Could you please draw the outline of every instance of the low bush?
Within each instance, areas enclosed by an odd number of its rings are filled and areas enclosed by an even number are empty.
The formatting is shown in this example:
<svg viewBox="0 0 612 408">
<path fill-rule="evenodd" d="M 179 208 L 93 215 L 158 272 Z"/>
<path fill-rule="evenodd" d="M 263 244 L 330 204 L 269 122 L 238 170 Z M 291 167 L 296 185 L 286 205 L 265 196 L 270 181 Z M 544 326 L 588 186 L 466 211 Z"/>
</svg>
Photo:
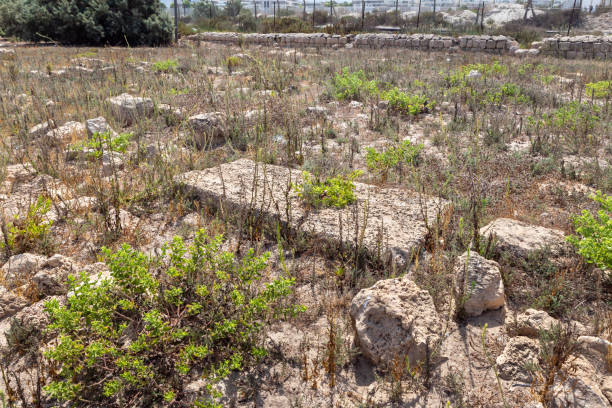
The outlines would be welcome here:
<svg viewBox="0 0 612 408">
<path fill-rule="evenodd" d="M 302 199 L 308 204 L 315 208 L 324 207 L 331 207 L 342 208 L 356 201 L 354 180 L 362 173 L 359 171 L 355 171 L 347 175 L 341 175 L 321 181 L 315 178 L 307 172 L 303 172 L 302 177 L 303 179 L 301 183 L 293 183 L 292 188 L 298 195 Z"/>
<path fill-rule="evenodd" d="M 599 204 L 600 208 L 596 214 L 586 210 L 583 211 L 581 215 L 574 218 L 574 223 L 577 235 L 571 236 L 567 240 L 577 247 L 578 251 L 589 263 L 593 263 L 599 267 L 612 272 L 612 196 L 603 193 L 599 191 L 591 197 L 592 199 Z"/>
<path fill-rule="evenodd" d="M 178 236 L 164 246 L 159 256 L 149 257 L 125 244 L 116 252 L 103 248 L 103 253 L 110 271 L 111 278 L 93 278 L 83 274 L 69 277 L 70 295 L 63 306 L 55 298 L 45 304 L 51 322 L 48 329 L 58 333 L 58 340 L 45 354 L 57 369 L 44 391 L 55 400 L 68 402 L 72 406 L 154 406 L 169 405 L 184 406 L 184 387 L 195 378 L 204 379 L 203 397 L 194 404 L 200 407 L 221 407 L 215 385 L 232 371 L 242 370 L 267 355 L 262 346 L 263 331 L 269 321 L 298 313 L 304 308 L 287 302 L 295 280 L 285 275 L 267 283 L 262 280 L 269 253 L 257 257 L 251 249 L 243 259 L 236 259 L 233 253 L 221 251 L 223 236 L 209 237 L 203 229 L 195 235 L 193 244 L 188 246 Z"/>
<path fill-rule="evenodd" d="M 4 242 L 0 242 L 0 247 L 11 253 L 22 253 L 36 249 L 46 253 L 50 247 L 49 234 L 50 229 L 54 222 L 46 217 L 51 208 L 52 203 L 50 199 L 43 196 L 39 196 L 36 202 L 30 205 L 25 217 L 14 216 L 14 220 L 7 224 L 4 233 Z"/>
<path fill-rule="evenodd" d="M 602 80 L 602 81 L 587 83 L 585 87 L 585 92 L 587 96 L 594 98 L 603 99 L 610 98 L 612 95 L 612 81 L 606 81 Z"/>
<path fill-rule="evenodd" d="M 378 92 L 376 81 L 372 80 L 367 80 L 363 71 L 351 72 L 345 67 L 340 74 L 337 72 L 333 80 L 333 85 L 335 97 L 340 100 L 363 100 L 372 95 Z"/>
<path fill-rule="evenodd" d="M 416 165 L 421 151 L 423 148 L 423 144 L 413 145 L 408 139 L 401 142 L 398 146 L 390 147 L 385 150 L 380 152 L 373 148 L 369 147 L 366 148 L 366 163 L 369 169 L 374 172 L 379 174 L 384 182 L 387 178 L 390 171 L 403 165 L 411 166 Z"/>
<path fill-rule="evenodd" d="M 381 92 L 381 99 L 387 101 L 389 108 L 396 111 L 404 114 L 416 116 L 418 114 L 427 112 L 433 107 L 433 103 L 424 96 L 420 95 L 411 95 L 399 90 L 398 88 L 393 88 L 389 90 Z"/>
<path fill-rule="evenodd" d="M 178 61 L 175 59 L 167 59 L 169 60 L 155 62 L 153 65 L 153 69 L 156 71 L 161 72 L 172 72 L 177 70 L 178 66 Z"/>
</svg>

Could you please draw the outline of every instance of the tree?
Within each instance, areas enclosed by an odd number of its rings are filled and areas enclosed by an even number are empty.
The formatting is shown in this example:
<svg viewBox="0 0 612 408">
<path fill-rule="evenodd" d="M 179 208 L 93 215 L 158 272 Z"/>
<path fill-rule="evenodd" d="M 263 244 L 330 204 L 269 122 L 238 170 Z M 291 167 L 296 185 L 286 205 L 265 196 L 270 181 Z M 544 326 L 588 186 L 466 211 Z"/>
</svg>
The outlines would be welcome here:
<svg viewBox="0 0 612 408">
<path fill-rule="evenodd" d="M 53 41 L 65 44 L 112 45 L 159 45 L 169 43 L 172 38 L 172 24 L 160 0 L 3 0 L 0 5 L 0 23 L 6 34 L 30 41 Z"/>
<path fill-rule="evenodd" d="M 183 11 L 185 17 L 186 15 L 186 10 L 192 8 L 192 2 L 189 0 L 183 0 L 182 3 Z"/>
<path fill-rule="evenodd" d="M 217 13 L 213 4 L 210 0 L 201 0 L 193 3 L 193 17 L 197 19 L 210 18 Z"/>
<path fill-rule="evenodd" d="M 239 15 L 241 8 L 242 10 L 242 5 L 241 0 L 228 0 L 225 7 L 225 12 L 227 16 L 231 17 L 235 17 Z"/>
</svg>

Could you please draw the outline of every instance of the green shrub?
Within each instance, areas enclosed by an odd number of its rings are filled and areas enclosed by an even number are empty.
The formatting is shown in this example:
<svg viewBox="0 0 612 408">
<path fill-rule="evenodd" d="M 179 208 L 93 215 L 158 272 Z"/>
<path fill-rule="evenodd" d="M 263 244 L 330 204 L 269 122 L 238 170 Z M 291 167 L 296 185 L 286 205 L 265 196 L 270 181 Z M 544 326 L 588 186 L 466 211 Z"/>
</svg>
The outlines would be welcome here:
<svg viewBox="0 0 612 408">
<path fill-rule="evenodd" d="M 232 253 L 221 251 L 222 236 L 209 237 L 203 229 L 196 234 L 193 244 L 187 247 L 179 236 L 164 246 L 160 255 L 151 258 L 125 244 L 116 252 L 102 249 L 112 278 L 92 278 L 83 273 L 80 277 L 69 276 L 70 295 L 63 306 L 56 298 L 46 302 L 45 308 L 50 317 L 49 329 L 57 332 L 59 341 L 44 353 L 58 369 L 44 390 L 53 399 L 70 402 L 70 406 L 160 406 L 166 404 L 184 405 L 176 399 L 184 395 L 184 387 L 195 373 L 205 381 L 205 396 L 196 406 L 221 407 L 214 385 L 228 376 L 231 371 L 240 370 L 261 359 L 266 353 L 262 346 L 262 332 L 269 321 L 300 312 L 303 308 L 287 302 L 295 280 L 286 275 L 264 284 L 262 280 L 269 253 L 256 257 L 252 249 L 239 261 Z"/>
<path fill-rule="evenodd" d="M 595 98 L 602 99 L 609 98 L 612 94 L 612 81 L 599 81 L 595 82 L 587 83 L 585 87 L 586 95 Z"/>
<path fill-rule="evenodd" d="M 411 166 L 417 163 L 420 153 L 423 148 L 423 144 L 414 145 L 413 146 L 409 140 L 405 140 L 396 147 L 391 147 L 379 153 L 376 149 L 369 147 L 366 148 L 366 163 L 370 171 L 378 173 L 382 178 L 384 182 L 387 179 L 389 171 L 403 164 L 406 164 Z"/>
<path fill-rule="evenodd" d="M 340 100 L 363 100 L 372 95 L 378 92 L 376 81 L 372 80 L 368 81 L 363 71 L 351 72 L 345 67 L 341 73 L 336 73 L 333 83 L 335 97 Z"/>
<path fill-rule="evenodd" d="M 89 138 L 77 144 L 70 146 L 71 149 L 76 150 L 80 150 L 85 149 L 90 150 L 89 155 L 94 158 L 99 159 L 102 157 L 104 151 L 123 153 L 126 151 L 130 140 L 133 135 L 132 133 L 123 133 L 114 137 L 111 131 L 101 134 L 96 132 Z"/>
<path fill-rule="evenodd" d="M 593 263 L 599 267 L 612 272 L 612 196 L 597 191 L 591 198 L 601 206 L 596 214 L 591 213 L 590 211 L 584 210 L 581 215 L 574 218 L 574 223 L 576 230 L 577 236 L 570 236 L 567 240 L 578 248 L 578 252 L 590 263 Z"/>
<path fill-rule="evenodd" d="M 175 59 L 167 59 L 169 60 L 155 62 L 153 65 L 153 69 L 156 71 L 161 72 L 173 72 L 177 70 L 178 66 L 178 61 Z"/>
<path fill-rule="evenodd" d="M 433 103 L 424 96 L 418 95 L 410 95 L 401 91 L 397 88 L 393 88 L 381 93 L 381 99 L 388 101 L 388 103 L 390 108 L 404 114 L 415 115 L 426 112 L 433 106 Z"/>
<path fill-rule="evenodd" d="M 54 41 L 66 44 L 113 45 L 127 45 L 131 46 L 168 44 L 172 39 L 172 23 L 160 0 L 118 0 L 96 1 L 70 0 L 3 0 L 0 5 L 0 25 L 4 30 L 6 35 L 18 37 L 30 41 Z"/>
<path fill-rule="evenodd" d="M 465 65 L 456 70 L 455 72 L 446 78 L 449 83 L 454 86 L 462 84 L 466 84 L 467 76 L 471 71 L 478 71 L 482 76 L 484 78 L 496 75 L 501 76 L 505 75 L 508 71 L 508 68 L 504 65 L 500 64 L 499 61 L 494 61 L 493 63 L 487 64 L 478 63 Z"/>
<path fill-rule="evenodd" d="M 24 218 L 15 216 L 13 221 L 7 224 L 6 231 L 5 242 L 0 242 L 0 248 L 6 249 L 12 253 L 22 253 L 27 252 L 33 249 L 45 249 L 48 245 L 48 233 L 54 221 L 45 219 L 51 208 L 51 200 L 40 195 L 36 202 L 30 205 Z"/>
<path fill-rule="evenodd" d="M 355 171 L 347 175 L 341 175 L 321 181 L 312 177 L 309 173 L 303 171 L 302 178 L 302 183 L 292 185 L 292 189 L 297 193 L 299 197 L 315 208 L 324 207 L 331 207 L 342 208 L 356 201 L 354 180 L 362 173 L 359 171 Z"/>
</svg>

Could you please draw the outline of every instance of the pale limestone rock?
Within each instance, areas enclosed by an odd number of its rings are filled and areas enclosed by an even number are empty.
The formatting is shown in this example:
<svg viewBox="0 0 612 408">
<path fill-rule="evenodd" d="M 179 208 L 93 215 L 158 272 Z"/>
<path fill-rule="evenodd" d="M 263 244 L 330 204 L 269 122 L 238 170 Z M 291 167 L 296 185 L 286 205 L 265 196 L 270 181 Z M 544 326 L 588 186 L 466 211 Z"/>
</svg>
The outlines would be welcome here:
<svg viewBox="0 0 612 408">
<path fill-rule="evenodd" d="M 580 378 L 570 377 L 559 383 L 555 384 L 552 391 L 553 397 L 551 406 L 554 408 L 564 408 L 568 407 L 577 408 L 609 408 L 610 404 L 606 397 L 603 396 L 601 391 L 596 387 L 588 384 Z"/>
<path fill-rule="evenodd" d="M 86 134 L 86 129 L 84 125 L 80 122 L 70 121 L 59 127 L 55 129 L 49 130 L 46 134 L 47 139 L 53 143 L 60 143 L 73 142 L 80 141 Z"/>
<path fill-rule="evenodd" d="M 61 295 L 67 293 L 67 277 L 71 274 L 78 274 L 80 265 L 69 258 L 59 254 L 55 254 L 41 265 L 40 270 L 33 276 L 32 281 L 37 288 L 39 295 L 44 296 Z"/>
<path fill-rule="evenodd" d="M 203 148 L 220 144 L 224 141 L 225 131 L 224 127 L 225 115 L 221 112 L 212 112 L 208 113 L 201 113 L 188 118 L 188 122 L 196 134 L 194 141 L 199 148 Z"/>
<path fill-rule="evenodd" d="M 600 389 L 603 394 L 608 400 L 612 405 L 612 375 L 607 375 L 604 379 Z"/>
<path fill-rule="evenodd" d="M 10 257 L 8 261 L 0 269 L 3 279 L 3 284 L 9 289 L 13 289 L 26 283 L 28 283 L 29 279 L 37 272 L 42 264 L 46 261 L 46 257 L 40 255 L 29 253 L 24 253 Z"/>
<path fill-rule="evenodd" d="M 539 346 L 537 341 L 526 337 L 520 336 L 509 339 L 501 355 L 497 357 L 496 362 L 499 372 L 500 379 L 511 381 L 530 384 L 533 379 L 532 374 L 528 369 L 529 365 L 538 365 Z"/>
<path fill-rule="evenodd" d="M 112 138 L 118 135 L 110 126 L 104 117 L 101 116 L 96 118 L 88 119 L 85 124 L 87 131 L 88 136 L 91 137 L 97 133 L 101 135 L 110 132 Z"/>
<path fill-rule="evenodd" d="M 0 285 L 0 319 L 12 316 L 19 311 L 28 305 L 29 303 L 25 298 L 13 292 L 8 290 L 3 286 Z"/>
<path fill-rule="evenodd" d="M 353 299 L 351 303 L 350 313 L 356 333 L 355 340 L 363 354 L 375 364 L 383 366 L 387 366 L 397 359 L 401 362 L 407 356 L 412 367 L 426 359 L 427 347 L 432 350 L 440 335 L 441 329 L 440 319 L 435 309 L 432 298 L 427 291 L 421 289 L 413 282 L 405 278 L 378 281 L 374 286 L 360 291 Z"/>
<path fill-rule="evenodd" d="M 28 130 L 28 133 L 30 137 L 34 139 L 42 136 L 48 133 L 51 129 L 55 128 L 55 124 L 53 120 L 51 119 L 49 120 L 41 123 L 34 126 Z"/>
<path fill-rule="evenodd" d="M 585 350 L 591 350 L 601 354 L 604 358 L 612 349 L 612 343 L 605 339 L 593 336 L 579 336 L 577 341 L 581 347 Z"/>
<path fill-rule="evenodd" d="M 246 159 L 236 161 L 205 170 L 189 172 L 176 177 L 175 181 L 192 194 L 200 199 L 204 205 L 215 207 L 222 205 L 225 211 L 239 213 L 256 209 L 264 222 L 274 226 L 279 222 L 292 230 L 315 238 L 349 247 L 355 244 L 355 236 L 360 237 L 360 246 L 372 255 L 402 266 L 407 263 L 425 242 L 427 230 L 423 217 L 424 212 L 433 220 L 437 214 L 445 215 L 450 209 L 448 201 L 430 196 L 421 196 L 408 190 L 378 187 L 361 183 L 355 183 L 356 202 L 344 208 L 328 208 L 312 209 L 292 190 L 291 183 L 301 183 L 303 172 L 279 166 L 262 164 Z M 366 214 L 368 222 L 363 222 Z"/>
<path fill-rule="evenodd" d="M 468 316 L 477 316 L 488 310 L 494 310 L 503 307 L 505 303 L 504 291 L 504 287 L 499 268 L 499 264 L 494 261 L 488 260 L 475 252 L 465 253 L 458 258 L 455 267 L 455 274 L 458 293 L 461 293 L 466 300 L 463 305 L 463 309 Z"/>
<path fill-rule="evenodd" d="M 516 324 L 514 330 L 517 335 L 535 338 L 539 337 L 539 332 L 543 330 L 550 330 L 559 324 L 559 321 L 549 315 L 544 311 L 532 309 L 527 309 L 526 311 L 518 315 L 516 319 Z"/>
<path fill-rule="evenodd" d="M 492 234 L 495 238 L 496 248 L 498 251 L 507 253 L 516 259 L 526 259 L 531 252 L 548 248 L 555 255 L 562 253 L 566 246 L 565 236 L 562 231 L 529 224 L 514 219 L 498 218 L 479 230 L 480 234 L 488 239 Z"/>
<path fill-rule="evenodd" d="M 118 96 L 107 99 L 112 112 L 118 120 L 131 124 L 137 119 L 142 117 L 146 117 L 152 114 L 154 110 L 154 102 L 149 98 L 136 97 L 126 93 L 125 93 Z"/>
</svg>

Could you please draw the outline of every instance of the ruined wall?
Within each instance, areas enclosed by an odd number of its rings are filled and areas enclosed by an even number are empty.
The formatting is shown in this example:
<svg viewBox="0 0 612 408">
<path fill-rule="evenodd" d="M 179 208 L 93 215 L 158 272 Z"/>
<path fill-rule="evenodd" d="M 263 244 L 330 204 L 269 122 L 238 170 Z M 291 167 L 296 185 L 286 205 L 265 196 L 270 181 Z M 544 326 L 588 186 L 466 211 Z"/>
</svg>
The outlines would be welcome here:
<svg viewBox="0 0 612 408">
<path fill-rule="evenodd" d="M 612 59 L 612 36 L 603 37 L 587 36 L 547 38 L 540 42 L 533 43 L 531 49 L 520 49 L 519 44 L 513 39 L 506 36 L 472 35 L 456 37 L 442 36 L 431 34 L 362 34 L 342 36 L 319 33 L 263 34 L 245 34 L 221 32 L 208 32 L 196 34 L 186 37 L 187 40 L 239 44 L 255 44 L 272 46 L 276 44 L 283 47 L 339 47 L 372 49 L 389 48 L 402 48 L 420 50 L 455 51 L 459 50 L 463 51 L 482 52 L 496 54 L 513 54 L 519 56 L 540 54 L 563 58 L 585 58 Z"/>
<path fill-rule="evenodd" d="M 612 59 L 612 36 L 578 36 L 574 37 L 563 37 L 545 38 L 542 42 L 531 44 L 540 50 L 542 54 L 556 57 L 572 59 L 580 59 L 584 58 L 591 59 Z"/>
<path fill-rule="evenodd" d="M 196 34 L 186 38 L 192 40 L 228 43 L 239 44 L 237 43 L 267 45 L 271 46 L 275 44 L 291 47 L 330 47 L 371 48 L 375 49 L 384 48 L 403 48 L 423 50 L 459 50 L 484 52 L 500 54 L 511 53 L 519 48 L 518 43 L 511 38 L 503 36 L 468 36 L 456 37 L 440 36 L 432 34 L 415 34 L 409 35 L 399 34 L 362 34 L 342 36 L 319 33 L 269 34 L 248 34 L 209 32 Z"/>
</svg>

